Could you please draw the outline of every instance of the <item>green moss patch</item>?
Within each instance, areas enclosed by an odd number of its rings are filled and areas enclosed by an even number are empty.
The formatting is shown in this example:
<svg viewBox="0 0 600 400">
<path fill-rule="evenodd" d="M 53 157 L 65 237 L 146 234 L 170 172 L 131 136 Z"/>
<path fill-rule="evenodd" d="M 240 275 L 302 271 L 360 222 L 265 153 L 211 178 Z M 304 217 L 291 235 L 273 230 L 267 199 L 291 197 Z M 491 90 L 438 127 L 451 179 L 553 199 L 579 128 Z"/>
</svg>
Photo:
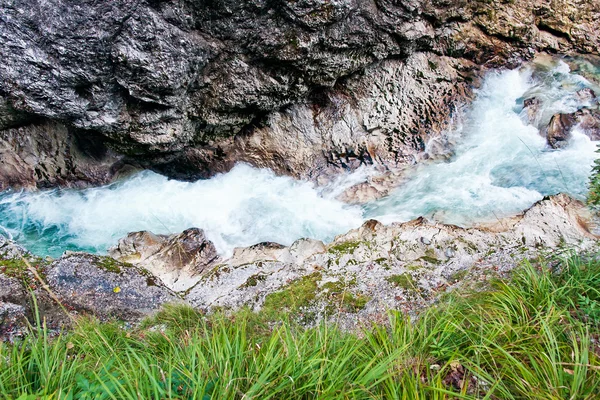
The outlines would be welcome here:
<svg viewBox="0 0 600 400">
<path fill-rule="evenodd" d="M 416 282 L 414 278 L 411 274 L 407 273 L 398 274 L 392 275 L 386 278 L 386 281 L 395 286 L 407 290 L 413 290 L 417 289 Z"/>
<path fill-rule="evenodd" d="M 345 242 L 334 245 L 329 248 L 329 252 L 332 253 L 349 254 L 353 254 L 356 249 L 360 246 L 362 242 L 354 241 L 347 241 L 349 242 Z"/>
<path fill-rule="evenodd" d="M 426 254 L 418 259 L 431 264 L 438 265 L 442 263 L 442 261 L 437 258 L 436 257 L 435 251 L 433 249 L 429 249 L 424 253 Z"/>
<path fill-rule="evenodd" d="M 241 285 L 240 288 L 244 288 L 253 287 L 257 286 L 259 282 L 266 280 L 267 276 L 267 275 L 261 273 L 257 273 L 249 277 L 244 284 Z"/>
<path fill-rule="evenodd" d="M 118 274 L 122 273 L 122 268 L 130 268 L 134 265 L 118 261 L 115 259 L 107 256 L 103 256 L 98 258 L 98 260 L 94 263 L 97 267 L 106 271 Z"/>
<path fill-rule="evenodd" d="M 327 313 L 332 314 L 336 312 L 346 312 L 355 313 L 363 309 L 370 299 L 370 297 L 360 293 L 354 293 L 349 289 L 357 285 L 356 277 L 349 280 L 342 278 L 340 280 L 325 283 L 322 287 L 323 296 L 326 300 L 327 304 L 326 309 Z"/>
<path fill-rule="evenodd" d="M 282 290 L 266 296 L 262 311 L 268 318 L 275 318 L 282 313 L 301 314 L 300 317 L 307 317 L 305 309 L 314 303 L 317 296 L 318 283 L 322 278 L 321 273 L 316 272 L 295 280 Z"/>
<path fill-rule="evenodd" d="M 0 259 L 0 273 L 4 274 L 5 276 L 17 279 L 29 286 L 33 285 L 35 281 L 35 278 L 28 268 L 27 263 L 34 269 L 44 281 L 46 277 L 44 267 L 46 263 L 42 258 L 34 258 L 36 259 L 26 261 L 22 259 Z"/>
</svg>

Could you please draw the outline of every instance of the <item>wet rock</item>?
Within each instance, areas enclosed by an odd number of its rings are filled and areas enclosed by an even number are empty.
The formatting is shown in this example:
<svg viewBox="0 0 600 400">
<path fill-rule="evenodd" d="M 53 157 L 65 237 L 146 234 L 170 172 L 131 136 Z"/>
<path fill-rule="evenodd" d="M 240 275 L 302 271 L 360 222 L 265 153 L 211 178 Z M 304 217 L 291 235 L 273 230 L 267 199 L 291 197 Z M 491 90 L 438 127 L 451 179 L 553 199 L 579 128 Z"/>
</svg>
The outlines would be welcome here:
<svg viewBox="0 0 600 400">
<path fill-rule="evenodd" d="M 80 253 L 62 256 L 47 267 L 45 279 L 50 290 L 68 310 L 90 314 L 102 319 L 116 318 L 127 321 L 137 321 L 143 317 L 159 309 L 162 304 L 179 300 L 177 296 L 150 273 L 140 268 L 116 261 L 108 257 L 101 257 Z"/>
<path fill-rule="evenodd" d="M 599 74 L 595 66 L 600 65 L 600 59 L 597 55 L 589 54 L 583 54 L 575 58 L 566 60 L 568 63 L 571 70 L 572 71 L 584 77 L 596 85 L 600 85 L 600 72 Z"/>
<path fill-rule="evenodd" d="M 208 240 L 202 230 L 195 228 L 184 230 L 181 234 L 168 235 L 156 235 L 147 231 L 131 233 L 119 241 L 117 246 L 109 249 L 109 253 L 113 258 L 143 267 L 159 278 L 166 286 L 175 291 L 184 291 L 195 284 L 203 273 L 213 264 L 218 261 L 217 251 L 212 242 Z"/>
<path fill-rule="evenodd" d="M 107 149 L 103 139 L 97 135 L 90 135 L 83 137 L 77 136 L 61 123 L 46 121 L 39 121 L 24 127 L 16 127 L 0 131 L 0 191 L 12 187 L 36 187 L 40 188 L 58 186 L 80 187 L 107 183 L 125 171 L 129 167 L 123 162 L 122 157 Z"/>
<path fill-rule="evenodd" d="M 548 145 L 553 148 L 562 148 L 566 146 L 571 136 L 572 129 L 576 126 L 592 140 L 600 140 L 600 110 L 596 109 L 591 109 L 586 107 L 581 109 L 574 113 L 570 114 L 557 114 L 552 117 L 546 131 Z"/>
<path fill-rule="evenodd" d="M 576 92 L 575 95 L 576 100 L 580 103 L 587 103 L 587 105 L 591 105 L 597 102 L 597 98 L 596 94 L 592 89 L 588 88 L 584 88 Z"/>
<path fill-rule="evenodd" d="M 376 173 L 366 177 L 366 181 L 352 186 L 342 192 L 337 198 L 339 200 L 349 204 L 364 204 L 381 198 L 389 194 L 391 190 L 401 185 L 406 179 L 403 169 L 391 168 L 382 173 Z"/>
<path fill-rule="evenodd" d="M 547 142 L 550 147 L 556 149 L 566 147 L 568 143 L 568 140 L 571 136 L 571 130 L 577 121 L 573 114 L 556 114 L 551 119 L 546 131 Z"/>
<path fill-rule="evenodd" d="M 244 161 L 256 166 L 270 168 L 278 173 L 306 179 L 329 179 L 343 171 L 353 170 L 363 165 L 377 164 L 381 169 L 394 169 L 417 162 L 425 155 L 425 142 L 451 126 L 451 116 L 472 98 L 472 79 L 476 78 L 474 74 L 456 72 L 460 67 L 468 70 L 474 67 L 467 63 L 429 53 L 417 53 L 404 60 L 386 60 L 368 67 L 362 74 L 349 77 L 342 88 L 324 90 L 314 94 L 310 100 L 268 115 L 265 122 L 237 135 L 229 146 L 223 145 L 223 151 L 230 163 Z M 360 191 L 360 199 L 384 195 L 386 190 L 372 185 L 372 193 L 365 196 L 364 190 Z"/>
<path fill-rule="evenodd" d="M 575 113 L 575 115 L 579 127 L 590 139 L 595 141 L 600 140 L 600 110 L 594 109 L 584 108 Z"/>
<path fill-rule="evenodd" d="M 532 125 L 537 126 L 539 121 L 540 115 L 541 99 L 535 97 L 529 98 L 524 100 L 523 112 L 525 120 L 528 123 Z"/>
</svg>

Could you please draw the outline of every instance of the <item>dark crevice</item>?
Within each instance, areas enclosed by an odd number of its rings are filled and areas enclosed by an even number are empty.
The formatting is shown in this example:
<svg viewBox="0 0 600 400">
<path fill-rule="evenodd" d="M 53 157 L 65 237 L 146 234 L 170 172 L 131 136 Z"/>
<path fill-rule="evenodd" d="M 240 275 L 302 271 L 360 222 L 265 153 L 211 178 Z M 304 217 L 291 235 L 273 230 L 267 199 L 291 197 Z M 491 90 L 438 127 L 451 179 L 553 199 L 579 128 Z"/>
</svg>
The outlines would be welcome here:
<svg viewBox="0 0 600 400">
<path fill-rule="evenodd" d="M 554 36 L 566 39 L 566 40 L 571 41 L 571 37 L 568 33 L 557 30 L 546 24 L 542 21 L 541 21 L 536 24 L 536 25 L 539 30 L 545 32 L 552 34 Z"/>
</svg>

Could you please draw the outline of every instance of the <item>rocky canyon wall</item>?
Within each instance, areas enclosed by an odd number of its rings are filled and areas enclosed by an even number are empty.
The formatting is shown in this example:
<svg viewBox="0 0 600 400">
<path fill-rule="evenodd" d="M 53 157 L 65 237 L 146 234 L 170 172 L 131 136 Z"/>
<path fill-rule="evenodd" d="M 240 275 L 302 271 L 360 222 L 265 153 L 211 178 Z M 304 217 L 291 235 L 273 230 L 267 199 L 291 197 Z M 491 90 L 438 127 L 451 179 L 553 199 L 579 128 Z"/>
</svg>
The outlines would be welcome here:
<svg viewBox="0 0 600 400">
<path fill-rule="evenodd" d="M 351 168 L 364 163 L 392 167 L 418 161 L 424 154 L 424 143 L 447 127 L 461 104 L 469 99 L 479 74 L 488 67 L 515 66 L 538 52 L 599 54 L 600 2 L 581 0 L 515 0 L 511 1 L 415 0 L 116 0 L 111 2 L 92 0 L 0 0 L 0 156 L 2 160 L 0 188 L 26 186 L 85 185 L 107 182 L 128 168 L 151 168 L 173 177 L 192 179 L 227 170 L 238 160 L 271 168 L 282 174 L 315 179 L 337 168 Z"/>
</svg>

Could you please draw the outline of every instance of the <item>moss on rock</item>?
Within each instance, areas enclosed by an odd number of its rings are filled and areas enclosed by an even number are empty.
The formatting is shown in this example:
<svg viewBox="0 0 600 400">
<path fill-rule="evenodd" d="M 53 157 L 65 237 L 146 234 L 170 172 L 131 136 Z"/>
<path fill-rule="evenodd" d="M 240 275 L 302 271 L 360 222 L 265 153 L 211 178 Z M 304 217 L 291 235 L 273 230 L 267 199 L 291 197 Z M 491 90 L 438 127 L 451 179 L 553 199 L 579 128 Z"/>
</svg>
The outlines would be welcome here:
<svg viewBox="0 0 600 400">
<path fill-rule="evenodd" d="M 321 273 L 316 272 L 297 279 L 292 282 L 282 290 L 272 293 L 266 296 L 262 310 L 265 315 L 271 318 L 275 318 L 283 313 L 296 314 L 300 314 L 301 319 L 305 320 L 310 317 L 305 311 L 309 306 L 313 305 L 317 296 L 318 283 L 322 278 Z"/>
<path fill-rule="evenodd" d="M 392 275 L 386 278 L 386 281 L 395 286 L 407 290 L 413 290 L 417 289 L 416 282 L 414 278 L 411 274 L 407 273 L 398 274 Z"/>
<path fill-rule="evenodd" d="M 46 263 L 42 258 L 36 258 L 28 260 L 22 259 L 14 258 L 12 259 L 0 259 L 0 272 L 8 277 L 15 278 L 29 286 L 34 282 L 35 278 L 28 268 L 28 263 L 37 273 L 41 279 L 45 280 L 45 272 L 44 267 Z"/>
<path fill-rule="evenodd" d="M 353 254 L 356 249 L 360 246 L 362 242 L 356 241 L 349 241 L 345 242 L 339 243 L 330 247 L 329 250 L 330 253 Z"/>
<path fill-rule="evenodd" d="M 132 265 L 117 261 L 113 258 L 104 256 L 98 258 L 96 265 L 97 267 L 106 271 L 118 274 L 122 273 L 122 267 L 132 267 Z"/>
</svg>

